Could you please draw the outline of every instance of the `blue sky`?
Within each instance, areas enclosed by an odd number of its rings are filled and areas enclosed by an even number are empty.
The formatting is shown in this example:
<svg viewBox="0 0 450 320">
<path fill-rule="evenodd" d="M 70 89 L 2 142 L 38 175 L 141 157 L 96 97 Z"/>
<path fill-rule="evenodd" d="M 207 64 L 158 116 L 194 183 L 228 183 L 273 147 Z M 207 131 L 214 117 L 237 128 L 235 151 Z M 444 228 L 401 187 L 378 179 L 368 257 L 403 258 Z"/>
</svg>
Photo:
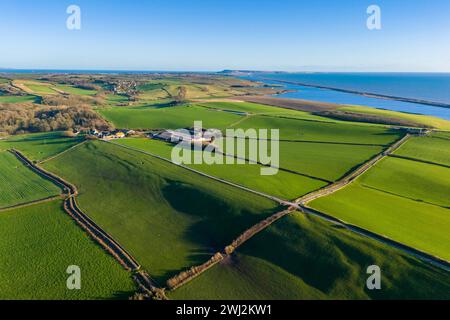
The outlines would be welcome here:
<svg viewBox="0 0 450 320">
<path fill-rule="evenodd" d="M 450 72 L 450 0 L 317 0 L 313 1 L 291 0 L 134 0 L 121 1 L 113 0 L 39 0 L 1 0 L 0 5 L 0 67 L 7 68 L 97 69 L 153 70 L 198 70 L 245 69 L 303 71 L 415 71 Z M 382 12 L 382 30 L 369 31 L 366 26 L 366 8 L 372 4 L 380 5 Z M 78 31 L 69 31 L 66 27 L 66 8 L 72 4 L 79 5 L 82 15 L 82 28 Z"/>
</svg>

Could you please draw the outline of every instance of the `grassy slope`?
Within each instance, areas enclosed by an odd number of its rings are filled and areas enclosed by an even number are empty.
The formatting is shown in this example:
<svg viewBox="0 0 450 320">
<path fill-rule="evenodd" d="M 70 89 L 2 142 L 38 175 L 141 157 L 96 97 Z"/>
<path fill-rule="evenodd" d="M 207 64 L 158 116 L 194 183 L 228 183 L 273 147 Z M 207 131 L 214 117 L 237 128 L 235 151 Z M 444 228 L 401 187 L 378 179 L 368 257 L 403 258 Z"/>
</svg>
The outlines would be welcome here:
<svg viewBox="0 0 450 320">
<path fill-rule="evenodd" d="M 405 144 L 394 153 L 401 156 L 405 156 L 421 160 L 429 161 L 450 166 L 450 139 L 445 137 L 445 135 L 441 133 L 442 134 L 435 134 L 434 136 L 416 137 L 412 138 Z"/>
<path fill-rule="evenodd" d="M 175 129 L 194 126 L 194 121 L 202 120 L 204 128 L 215 128 L 222 129 L 239 120 L 242 116 L 228 113 L 219 113 L 215 111 L 210 111 L 204 108 L 183 106 L 158 108 L 154 106 L 144 107 L 119 107 L 103 109 L 98 110 L 104 117 L 113 123 L 116 127 L 121 128 L 146 129 L 159 128 L 168 128 Z"/>
<path fill-rule="evenodd" d="M 20 150 L 29 158 L 36 161 L 42 160 L 55 155 L 83 141 L 83 137 L 72 138 L 64 137 L 61 132 L 48 132 L 50 133 L 27 134 L 26 135 L 12 136 L 5 140 L 0 140 L 0 151 L 14 148 Z"/>
<path fill-rule="evenodd" d="M 206 164 L 191 164 L 190 167 L 200 171 L 259 191 L 285 199 L 294 199 L 307 193 L 325 186 L 326 183 L 298 175 L 280 171 L 276 175 L 268 176 L 261 176 L 261 166 L 252 164 L 235 164 L 231 165 L 223 164 L 210 165 Z M 166 158 L 171 160 L 171 153 L 173 149 L 173 145 L 165 142 L 143 138 L 137 138 L 133 139 L 124 139 L 116 142 L 121 144 L 152 153 Z"/>
<path fill-rule="evenodd" d="M 338 228 L 334 228 L 328 223 L 313 217 L 296 214 L 282 219 L 246 243 L 231 259 L 214 267 L 193 281 L 169 294 L 172 299 L 329 299 L 406 299 L 410 298 L 449 299 L 450 295 L 449 275 L 444 271 L 437 269 L 379 243 Z M 374 264 L 380 266 L 382 274 L 382 290 L 370 291 L 366 289 L 367 267 Z"/>
<path fill-rule="evenodd" d="M 450 130 L 450 121 L 435 117 L 431 116 L 412 114 L 406 113 L 387 110 L 378 109 L 369 107 L 361 106 L 348 106 L 346 107 L 339 108 L 339 110 L 355 112 L 366 114 L 384 116 L 394 119 L 401 119 L 410 121 L 439 129 L 446 130 Z"/>
<path fill-rule="evenodd" d="M 275 129 L 280 129 L 280 139 L 319 141 L 338 142 L 353 143 L 376 144 L 389 144 L 399 138 L 400 134 L 399 132 L 391 130 L 378 126 L 372 126 L 347 123 L 338 123 L 311 121 L 296 119 L 290 119 L 262 116 L 254 116 L 238 124 L 236 127 L 246 129 L 250 128 Z"/>
<path fill-rule="evenodd" d="M 394 158 L 386 158 L 373 168 L 366 173 L 359 181 L 362 185 L 371 187 L 414 200 L 428 203 L 450 208 L 450 200 L 449 196 L 450 184 L 450 169 L 442 167 L 404 159 Z"/>
<path fill-rule="evenodd" d="M 161 281 L 183 269 L 195 264 L 202 263 L 216 250 L 221 249 L 240 233 L 272 212 L 275 206 L 273 202 L 202 177 L 168 163 L 112 145 L 100 142 L 91 142 L 69 152 L 45 164 L 47 168 L 77 185 L 80 191 L 79 204 L 84 211 L 131 252 L 153 277 Z"/>
<path fill-rule="evenodd" d="M 88 238 L 61 208 L 61 202 L 58 201 L 5 212 L 0 215 L 0 275 L 0 299 L 106 299 L 119 298 L 126 299 L 134 292 L 134 285 L 129 274 L 111 257 L 96 244 Z M 66 281 L 69 276 L 65 271 L 69 265 L 78 265 L 81 269 L 81 290 L 67 290 Z"/>
<path fill-rule="evenodd" d="M 23 203 L 58 195 L 62 191 L 50 182 L 44 179 L 22 164 L 12 153 L 2 151 L 4 152 L 0 152 L 0 208 L 7 207 Z"/>
</svg>

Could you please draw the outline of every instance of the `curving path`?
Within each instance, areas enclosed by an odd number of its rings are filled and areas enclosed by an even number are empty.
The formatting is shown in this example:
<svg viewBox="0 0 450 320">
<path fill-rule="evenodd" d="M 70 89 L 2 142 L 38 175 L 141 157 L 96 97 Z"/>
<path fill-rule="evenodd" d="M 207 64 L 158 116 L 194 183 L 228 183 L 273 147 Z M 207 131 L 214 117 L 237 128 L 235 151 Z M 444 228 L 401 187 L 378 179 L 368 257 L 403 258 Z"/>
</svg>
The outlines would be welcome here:
<svg viewBox="0 0 450 320">
<path fill-rule="evenodd" d="M 31 169 L 41 176 L 53 182 L 61 188 L 65 194 L 63 206 L 65 211 L 71 216 L 80 227 L 84 230 L 98 243 L 107 251 L 128 271 L 133 272 L 133 276 L 138 285 L 145 292 L 151 293 L 152 296 L 158 295 L 160 298 L 164 298 L 164 293 L 157 287 L 152 279 L 144 271 L 140 270 L 141 267 L 137 261 L 116 241 L 112 237 L 85 214 L 80 209 L 76 201 L 76 197 L 78 193 L 77 187 L 54 174 L 38 166 L 27 158 L 20 152 L 12 148 L 10 152 Z"/>
</svg>

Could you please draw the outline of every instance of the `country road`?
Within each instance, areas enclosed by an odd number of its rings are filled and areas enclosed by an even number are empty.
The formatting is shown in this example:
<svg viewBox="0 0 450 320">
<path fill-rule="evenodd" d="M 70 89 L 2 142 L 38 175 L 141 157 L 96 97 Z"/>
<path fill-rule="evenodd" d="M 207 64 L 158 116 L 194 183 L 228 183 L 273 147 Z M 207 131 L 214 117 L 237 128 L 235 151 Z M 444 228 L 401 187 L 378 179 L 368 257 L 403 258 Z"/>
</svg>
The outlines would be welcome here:
<svg viewBox="0 0 450 320">
<path fill-rule="evenodd" d="M 303 206 L 312 201 L 317 199 L 331 194 L 343 188 L 352 182 L 371 168 L 377 163 L 387 156 L 391 154 L 407 141 L 411 137 L 408 133 L 405 136 L 396 142 L 383 152 L 379 154 L 367 162 L 362 165 L 354 171 L 349 174 L 338 181 L 321 189 L 318 190 L 303 196 L 296 200 L 295 202 Z"/>
</svg>

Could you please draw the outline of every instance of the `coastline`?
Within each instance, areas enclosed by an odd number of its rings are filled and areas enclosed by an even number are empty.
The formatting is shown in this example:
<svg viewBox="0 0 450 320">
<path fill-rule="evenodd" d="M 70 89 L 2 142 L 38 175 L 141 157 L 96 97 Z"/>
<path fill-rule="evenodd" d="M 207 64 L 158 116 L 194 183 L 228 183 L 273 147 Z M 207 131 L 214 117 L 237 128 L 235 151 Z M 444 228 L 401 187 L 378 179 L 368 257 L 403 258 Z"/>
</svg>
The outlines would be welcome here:
<svg viewBox="0 0 450 320">
<path fill-rule="evenodd" d="M 315 88 L 329 90 L 346 93 L 359 95 L 371 98 L 378 98 L 403 102 L 419 104 L 436 107 L 446 108 L 450 109 L 450 104 L 436 102 L 419 99 L 407 98 L 388 95 L 379 94 L 361 91 L 357 91 L 353 90 L 345 89 L 320 85 L 315 85 L 306 83 L 298 82 L 283 80 L 277 80 L 269 78 L 261 78 L 261 80 L 270 81 L 289 84 Z"/>
</svg>

